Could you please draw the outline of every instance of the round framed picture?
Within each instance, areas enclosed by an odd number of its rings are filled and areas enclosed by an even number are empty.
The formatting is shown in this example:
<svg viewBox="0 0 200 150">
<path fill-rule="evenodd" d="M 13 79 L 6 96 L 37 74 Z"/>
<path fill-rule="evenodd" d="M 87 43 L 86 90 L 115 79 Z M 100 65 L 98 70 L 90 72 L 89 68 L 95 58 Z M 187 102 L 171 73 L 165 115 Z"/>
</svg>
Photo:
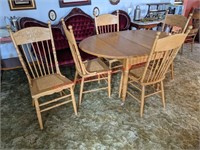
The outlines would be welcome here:
<svg viewBox="0 0 200 150">
<path fill-rule="evenodd" d="M 54 10 L 50 10 L 48 14 L 50 20 L 52 21 L 56 20 L 57 16 L 55 11 Z"/>
<path fill-rule="evenodd" d="M 121 0 L 109 0 L 112 5 L 117 5 L 120 1 Z"/>
<path fill-rule="evenodd" d="M 94 7 L 93 11 L 93 15 L 96 17 L 99 16 L 100 12 L 99 8 L 98 7 Z"/>
</svg>

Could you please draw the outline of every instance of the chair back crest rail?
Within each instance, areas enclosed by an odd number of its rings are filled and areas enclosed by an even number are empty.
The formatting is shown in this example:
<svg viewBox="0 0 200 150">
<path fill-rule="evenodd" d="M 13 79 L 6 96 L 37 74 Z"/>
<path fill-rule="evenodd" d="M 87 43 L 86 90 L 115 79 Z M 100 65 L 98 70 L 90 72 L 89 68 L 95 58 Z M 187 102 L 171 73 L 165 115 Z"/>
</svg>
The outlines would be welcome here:
<svg viewBox="0 0 200 150">
<path fill-rule="evenodd" d="M 142 76 L 140 80 L 141 80 L 142 83 L 156 83 L 163 80 L 168 69 L 171 64 L 176 56 L 184 41 L 189 32 L 189 29 L 186 34 L 182 33 L 183 34 L 179 34 L 171 35 L 167 37 L 159 39 L 160 32 L 158 32 L 153 46 L 147 62 Z M 166 44 L 166 43 L 170 43 L 171 44 Z"/>
<path fill-rule="evenodd" d="M 21 63 L 24 69 L 28 79 L 30 86 L 31 84 L 31 80 L 34 79 L 52 74 L 56 74 L 54 73 L 60 74 L 60 72 L 56 55 L 54 42 L 53 39 L 50 22 L 49 21 L 48 26 L 50 28 L 39 27 L 35 27 L 25 28 L 18 31 L 14 33 L 9 29 L 10 34 L 13 41 Z"/>
</svg>

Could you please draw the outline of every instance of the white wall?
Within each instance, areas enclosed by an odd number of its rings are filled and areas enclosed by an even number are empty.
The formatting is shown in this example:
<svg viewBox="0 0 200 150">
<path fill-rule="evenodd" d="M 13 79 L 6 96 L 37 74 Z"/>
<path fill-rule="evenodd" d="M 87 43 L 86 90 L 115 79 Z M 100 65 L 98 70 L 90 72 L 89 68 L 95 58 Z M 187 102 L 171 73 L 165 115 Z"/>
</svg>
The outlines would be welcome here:
<svg viewBox="0 0 200 150">
<path fill-rule="evenodd" d="M 10 16 L 25 17 L 30 17 L 35 18 L 44 22 L 46 22 L 49 20 L 48 15 L 49 10 L 53 9 L 55 10 L 57 14 L 57 19 L 52 23 L 57 23 L 63 17 L 68 14 L 73 7 L 68 7 L 60 8 L 59 4 L 59 0 L 35 0 L 37 9 L 31 10 L 26 10 L 10 11 L 8 0 L 0 0 L 0 27 L 5 26 L 4 16 Z M 103 13 L 109 13 L 115 10 L 120 9 L 127 11 L 128 6 L 129 7 L 133 7 L 131 8 L 135 9 L 135 6 L 139 4 L 151 3 L 160 2 L 169 2 L 174 0 L 120 0 L 119 4 L 117 5 L 111 5 L 109 1 L 110 0 L 91 0 L 91 5 L 80 6 L 79 8 L 80 8 L 88 14 L 92 16 L 92 12 L 94 7 L 96 6 L 99 7 L 101 15 Z M 146 12 L 145 10 L 146 8 L 144 4 L 142 7 L 141 5 L 142 12 L 145 13 Z M 133 14 L 132 12 L 131 17 Z M 146 14 L 143 14 L 143 15 L 144 16 Z"/>
</svg>

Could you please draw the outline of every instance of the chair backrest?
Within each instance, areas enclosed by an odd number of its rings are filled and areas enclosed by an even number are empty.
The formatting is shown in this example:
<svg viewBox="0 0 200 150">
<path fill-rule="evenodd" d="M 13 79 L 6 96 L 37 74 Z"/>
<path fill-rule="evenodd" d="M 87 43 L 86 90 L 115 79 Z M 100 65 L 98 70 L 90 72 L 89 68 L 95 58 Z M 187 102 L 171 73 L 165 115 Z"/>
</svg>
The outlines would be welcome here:
<svg viewBox="0 0 200 150">
<path fill-rule="evenodd" d="M 171 14 L 167 14 L 165 18 L 165 20 L 162 27 L 162 31 L 168 32 L 171 33 L 183 33 L 185 32 L 187 28 L 189 23 L 192 16 L 192 14 L 190 14 L 188 18 L 182 15 L 180 15 L 174 14 L 176 15 Z"/>
<path fill-rule="evenodd" d="M 28 27 L 20 30 L 14 33 L 11 31 L 9 27 L 8 27 L 10 34 L 11 37 L 17 52 L 19 59 L 26 74 L 30 85 L 31 85 L 31 80 L 52 74 L 56 73 L 60 74 L 60 71 L 58 65 L 55 48 L 54 42 L 51 29 L 51 25 L 49 21 L 48 24 L 48 28 L 42 27 Z"/>
<path fill-rule="evenodd" d="M 99 16 L 95 16 L 95 21 L 96 33 L 98 34 L 112 32 L 118 32 L 119 30 L 119 11 L 117 11 L 117 15 L 109 14 L 104 14 Z"/>
<path fill-rule="evenodd" d="M 193 28 L 198 28 L 196 29 L 200 28 L 200 8 L 194 8 L 193 11 L 192 22 Z"/>
<path fill-rule="evenodd" d="M 81 57 L 76 41 L 74 35 L 73 31 L 72 26 L 68 26 L 68 30 L 65 24 L 64 19 L 61 19 L 63 28 L 69 44 L 72 55 L 75 63 L 76 69 L 80 75 L 84 75 L 86 74 L 86 70 Z"/>
<path fill-rule="evenodd" d="M 153 45 L 147 62 L 142 76 L 141 78 L 141 82 L 146 83 L 152 82 L 150 83 L 152 83 L 163 80 L 168 69 L 177 54 L 178 51 L 181 47 L 185 39 L 189 32 L 189 31 L 192 27 L 191 26 L 189 30 L 187 30 L 187 33 L 182 33 L 178 34 L 170 35 L 166 37 L 162 38 L 159 39 L 160 32 L 158 32 Z"/>
</svg>

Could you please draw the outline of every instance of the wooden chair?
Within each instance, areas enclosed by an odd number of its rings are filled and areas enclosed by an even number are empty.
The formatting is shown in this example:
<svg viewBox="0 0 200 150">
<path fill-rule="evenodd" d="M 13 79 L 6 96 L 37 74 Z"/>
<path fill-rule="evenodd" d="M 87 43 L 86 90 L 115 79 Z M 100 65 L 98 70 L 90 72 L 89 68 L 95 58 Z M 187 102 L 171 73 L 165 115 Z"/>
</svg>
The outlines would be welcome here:
<svg viewBox="0 0 200 150">
<path fill-rule="evenodd" d="M 187 28 L 192 16 L 192 13 L 191 13 L 188 18 L 182 15 L 180 15 L 174 14 L 176 15 L 171 14 L 167 14 L 165 18 L 164 22 L 162 26 L 162 31 L 165 32 L 166 32 L 174 34 L 181 33 L 186 33 L 184 32 L 188 29 Z"/>
<path fill-rule="evenodd" d="M 140 99 L 132 93 L 136 92 L 132 90 L 130 89 L 132 88 L 128 88 L 127 93 L 128 94 L 132 97 L 140 102 L 140 114 L 141 118 L 143 116 L 144 102 L 145 98 L 152 95 L 157 94 L 161 94 L 163 105 L 165 109 L 165 100 L 164 93 L 163 80 L 165 79 L 165 75 L 171 63 L 172 63 L 185 39 L 189 32 L 188 30 L 187 34 L 182 33 L 180 34 L 171 35 L 167 37 L 159 39 L 160 32 L 158 32 L 153 45 L 146 64 L 142 67 L 137 67 L 130 70 L 129 77 L 128 85 L 129 85 L 133 88 L 140 91 L 141 93 Z M 145 93 L 146 89 L 147 86 L 152 87 L 151 85 L 156 85 L 156 89 L 154 89 L 153 93 L 147 94 Z"/>
<path fill-rule="evenodd" d="M 189 23 L 192 16 L 192 14 L 190 14 L 188 18 L 182 15 L 180 15 L 174 14 L 176 15 L 170 14 L 166 14 L 165 20 L 162 26 L 162 30 L 163 32 L 167 32 L 173 34 L 181 33 L 185 33 L 185 32 L 187 28 Z M 174 79 L 174 66 L 173 61 L 170 67 L 170 70 L 169 70 L 171 73 L 171 78 Z"/>
<path fill-rule="evenodd" d="M 193 47 L 195 40 L 196 37 L 199 30 L 199 28 L 195 28 L 191 30 L 186 39 L 184 43 L 185 44 L 190 44 L 191 46 L 191 51 L 193 51 Z M 182 46 L 181 53 L 183 53 L 182 50 L 183 52 L 183 48 Z"/>
<path fill-rule="evenodd" d="M 119 32 L 119 11 L 117 11 L 117 15 L 109 14 L 104 14 L 99 16 L 95 16 L 95 21 L 96 33 L 99 34 L 107 33 L 112 32 Z M 122 66 L 121 62 L 119 60 L 115 59 L 104 58 L 108 63 L 110 69 L 111 69 L 117 72 L 117 71 L 121 70 Z"/>
<path fill-rule="evenodd" d="M 10 35 L 14 44 L 20 60 L 26 75 L 27 76 L 32 98 L 33 105 L 35 106 L 38 120 L 41 129 L 43 129 L 43 126 L 41 113 L 56 107 L 63 105 L 67 103 L 72 102 L 75 114 L 77 115 L 77 110 L 76 105 L 73 88 L 74 83 L 67 78 L 62 75 L 59 69 L 56 54 L 54 42 L 52 34 L 50 21 L 48 24 L 48 28 L 40 27 L 31 27 L 25 28 L 14 33 L 9 29 Z M 49 96 L 51 100 L 47 100 L 47 96 Z"/>
<path fill-rule="evenodd" d="M 193 13 L 192 17 L 191 21 L 192 19 L 192 24 L 193 28 L 188 35 L 184 43 L 191 44 L 191 51 L 193 51 L 193 48 L 194 42 L 200 27 L 200 8 L 197 8 L 193 9 L 192 13 Z M 183 51 L 183 49 L 180 50 Z"/>
<path fill-rule="evenodd" d="M 79 105 L 81 104 L 82 100 L 82 94 L 99 90 L 108 89 L 108 95 L 110 98 L 111 90 L 111 71 L 105 63 L 99 58 L 98 58 L 91 60 L 85 61 L 83 62 L 79 52 L 78 46 L 77 46 L 73 32 L 72 26 L 68 26 L 68 30 L 65 24 L 63 18 L 62 20 L 62 25 L 66 36 L 69 44 L 70 48 L 75 64 L 76 68 L 75 81 L 76 83 L 77 81 L 78 74 L 81 78 L 80 94 L 79 99 Z M 83 90 L 84 86 L 84 83 L 92 82 L 97 81 L 101 81 L 99 80 L 104 80 L 107 82 L 108 86 L 106 87 L 102 87 L 97 89 L 89 90 Z"/>
</svg>

